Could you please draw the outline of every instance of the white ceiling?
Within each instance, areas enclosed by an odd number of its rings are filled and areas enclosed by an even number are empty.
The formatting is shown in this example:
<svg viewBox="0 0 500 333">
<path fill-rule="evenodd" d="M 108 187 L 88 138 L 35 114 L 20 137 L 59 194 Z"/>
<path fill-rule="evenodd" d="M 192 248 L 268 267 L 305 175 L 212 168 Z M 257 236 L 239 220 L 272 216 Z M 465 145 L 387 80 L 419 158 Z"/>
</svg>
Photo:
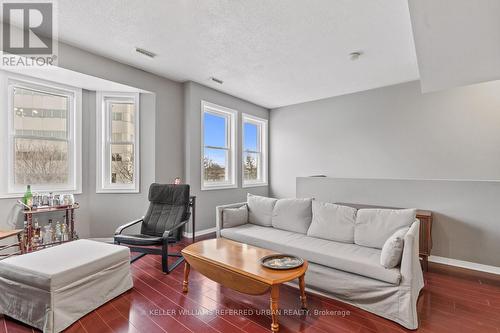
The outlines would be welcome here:
<svg viewBox="0 0 500 333">
<path fill-rule="evenodd" d="M 496 80 L 500 78 L 500 1 L 496 0 L 409 0 L 418 59 L 422 91 L 427 92 L 485 81 Z"/>
<path fill-rule="evenodd" d="M 192 80 L 266 107 L 271 108 L 374 88 L 418 79 L 418 71 L 407 2 L 400 0 L 317 0 L 310 1 L 293 0 L 171 0 L 167 1 L 151 0 L 61 0 L 59 4 L 59 38 L 65 42 L 169 78 L 180 81 Z M 158 55 L 154 60 L 134 52 L 135 46 L 152 51 Z M 359 49 L 364 53 L 358 61 L 350 61 L 348 54 Z M 221 85 L 209 81 L 211 76 L 222 79 L 225 83 Z"/>
</svg>

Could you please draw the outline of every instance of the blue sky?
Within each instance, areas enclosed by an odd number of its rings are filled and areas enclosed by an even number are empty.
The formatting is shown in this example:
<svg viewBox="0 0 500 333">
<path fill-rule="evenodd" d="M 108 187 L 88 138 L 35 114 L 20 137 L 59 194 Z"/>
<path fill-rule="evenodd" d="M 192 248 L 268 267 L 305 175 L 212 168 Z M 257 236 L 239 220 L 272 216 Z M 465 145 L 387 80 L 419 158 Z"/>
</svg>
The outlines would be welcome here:
<svg viewBox="0 0 500 333">
<path fill-rule="evenodd" d="M 204 132 L 204 137 L 205 135 L 204 141 L 206 146 L 216 146 L 221 147 L 225 146 L 225 140 L 226 142 L 225 133 L 225 119 L 221 117 L 218 117 L 208 113 L 204 113 L 204 125 L 205 123 Z"/>
<path fill-rule="evenodd" d="M 226 137 L 225 126 L 225 119 L 205 112 L 204 117 L 204 141 L 206 146 L 216 146 L 221 147 L 225 146 Z M 244 131 L 245 135 L 244 139 L 244 150 L 257 150 L 257 125 L 246 123 L 244 126 Z M 205 150 L 208 157 L 219 163 L 224 163 L 225 157 L 225 152 L 217 150 Z"/>
<path fill-rule="evenodd" d="M 244 143 L 245 143 L 244 148 L 245 150 L 249 150 L 256 151 L 257 149 L 257 126 L 253 124 L 245 123 L 244 126 L 244 136 L 245 134 Z"/>
</svg>

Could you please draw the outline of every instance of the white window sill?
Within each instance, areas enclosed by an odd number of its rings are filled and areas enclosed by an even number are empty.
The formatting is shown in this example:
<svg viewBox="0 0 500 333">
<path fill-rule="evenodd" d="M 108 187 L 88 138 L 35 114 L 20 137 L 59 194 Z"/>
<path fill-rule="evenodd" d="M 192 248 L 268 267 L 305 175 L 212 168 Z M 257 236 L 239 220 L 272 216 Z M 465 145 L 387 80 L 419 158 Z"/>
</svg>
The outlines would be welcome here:
<svg viewBox="0 0 500 333">
<path fill-rule="evenodd" d="M 202 184 L 201 189 L 202 191 L 213 190 L 220 190 L 229 189 L 233 189 L 237 188 L 237 185 L 235 184 L 231 184 L 229 185 L 222 185 L 204 186 Z"/>
<path fill-rule="evenodd" d="M 265 183 L 246 183 L 245 185 L 245 183 L 241 186 L 244 188 L 261 187 L 265 187 L 269 186 L 267 182 Z"/>
<path fill-rule="evenodd" d="M 55 194 L 69 194 L 78 195 L 82 194 L 82 191 L 75 191 L 61 190 L 53 189 L 55 190 L 50 190 L 38 191 L 35 193 L 47 193 L 51 192 Z M 24 197 L 24 193 L 3 193 L 5 194 L 0 194 L 0 199 L 20 199 Z M 33 195 L 35 192 L 32 191 Z"/>
<path fill-rule="evenodd" d="M 109 188 L 111 189 L 97 189 L 96 192 L 98 194 L 113 194 L 111 193 L 120 194 L 136 194 L 141 192 L 137 189 L 118 189 L 120 188 L 113 189 Z"/>
</svg>

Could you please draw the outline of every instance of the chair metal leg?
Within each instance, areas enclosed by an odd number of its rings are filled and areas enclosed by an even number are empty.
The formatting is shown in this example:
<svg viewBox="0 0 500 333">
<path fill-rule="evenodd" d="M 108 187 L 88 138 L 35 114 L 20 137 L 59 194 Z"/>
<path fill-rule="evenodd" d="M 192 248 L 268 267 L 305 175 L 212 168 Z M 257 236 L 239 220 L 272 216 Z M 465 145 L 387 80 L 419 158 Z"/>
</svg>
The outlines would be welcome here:
<svg viewBox="0 0 500 333">
<path fill-rule="evenodd" d="M 162 270 L 163 272 L 168 274 L 169 273 L 168 268 L 168 241 L 162 245 Z"/>
<path fill-rule="evenodd" d="M 155 248 L 136 247 L 132 246 L 129 247 L 132 252 L 140 252 L 137 256 L 131 258 L 130 263 L 132 263 L 145 256 L 149 254 L 161 255 L 162 270 L 164 274 L 168 274 L 184 261 L 184 258 L 181 253 L 169 253 L 168 246 L 172 239 L 167 238 L 162 245 L 161 249 Z M 174 263 L 169 266 L 168 263 L 168 257 L 174 257 L 178 258 Z M 120 242 L 115 241 L 115 244 L 120 244 Z"/>
<path fill-rule="evenodd" d="M 169 254 L 168 251 L 168 242 L 162 245 L 162 269 L 163 273 L 168 274 L 184 261 L 184 257 L 179 253 L 173 253 Z M 176 260 L 173 264 L 169 266 L 168 263 L 168 258 L 170 257 L 176 257 L 180 258 Z"/>
<path fill-rule="evenodd" d="M 132 258 L 131 257 L 130 263 L 132 263 L 141 258 L 147 255 L 147 253 L 140 253 L 140 254 Z"/>
<path fill-rule="evenodd" d="M 180 258 L 173 263 L 173 264 L 168 267 L 167 268 L 167 272 L 165 273 L 169 274 L 172 271 L 183 262 L 184 262 L 184 258 L 180 254 L 179 256 L 175 255 L 175 256 Z M 174 255 L 170 255 L 170 256 L 174 256 Z"/>
<path fill-rule="evenodd" d="M 191 205 L 192 215 L 191 219 L 192 225 L 192 243 L 195 243 L 195 230 L 196 212 L 196 197 L 194 196 L 190 198 L 191 200 Z"/>
</svg>

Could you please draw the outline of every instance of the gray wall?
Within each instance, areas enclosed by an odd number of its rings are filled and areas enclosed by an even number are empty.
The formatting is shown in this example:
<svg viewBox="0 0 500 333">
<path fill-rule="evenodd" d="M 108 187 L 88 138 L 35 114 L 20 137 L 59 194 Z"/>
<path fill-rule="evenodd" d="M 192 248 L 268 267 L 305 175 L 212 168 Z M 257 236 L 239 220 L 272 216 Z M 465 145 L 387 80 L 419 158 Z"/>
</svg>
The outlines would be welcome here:
<svg viewBox="0 0 500 333">
<path fill-rule="evenodd" d="M 90 93 L 87 97 L 89 101 L 89 128 L 88 137 L 84 137 L 88 147 L 87 164 L 89 165 L 84 175 L 84 181 L 87 185 L 87 190 L 82 195 L 86 198 L 87 206 L 81 209 L 81 214 L 87 214 L 89 221 L 89 236 L 94 237 L 111 237 L 116 227 L 126 222 L 144 215 L 148 205 L 147 196 L 147 188 L 152 181 L 168 182 L 177 176 L 183 174 L 184 157 L 182 148 L 183 134 L 182 127 L 183 119 L 182 100 L 183 88 L 181 83 L 175 82 L 118 62 L 69 46 L 59 44 L 59 65 L 64 68 L 139 88 L 152 92 L 154 96 L 141 94 L 141 125 L 140 129 L 141 137 L 140 147 L 141 173 L 141 183 L 140 194 L 95 194 L 95 95 Z"/>
<path fill-rule="evenodd" d="M 146 90 L 154 93 L 156 106 L 155 113 L 155 141 L 160 144 L 155 145 L 155 158 L 156 180 L 160 182 L 170 182 L 176 177 L 183 174 L 184 168 L 183 150 L 182 145 L 184 135 L 182 126 L 183 122 L 183 84 L 150 73 L 86 51 L 59 43 L 59 66 L 71 70 Z M 148 131 L 154 131 L 152 126 Z"/>
<path fill-rule="evenodd" d="M 420 180 L 432 179 L 481 180 L 485 186 L 472 186 L 469 190 L 477 192 L 478 197 L 496 194 L 487 188 L 497 186 L 496 181 L 500 180 L 500 82 L 496 81 L 434 93 L 422 94 L 418 82 L 407 83 L 275 109 L 270 111 L 270 174 L 272 195 L 279 197 L 293 197 L 296 193 L 296 177 L 322 174 L 335 178 L 409 179 Z M 456 204 L 451 193 L 439 192 L 450 197 L 439 197 L 431 193 L 428 197 L 452 205 L 443 211 L 437 206 L 430 205 L 423 193 L 419 200 L 416 195 L 410 205 L 423 209 L 435 207 L 440 210 L 435 213 L 453 217 L 457 222 L 444 222 L 438 219 L 434 229 L 436 233 L 434 254 L 482 263 L 498 265 L 498 260 L 492 257 L 500 249 L 492 244 L 494 236 L 497 241 L 500 223 L 492 209 L 480 214 L 474 214 L 482 209 L 479 199 L 472 202 L 468 214 L 452 207 Z M 353 201 L 360 203 L 370 198 L 363 196 L 359 187 L 343 187 L 346 193 L 334 192 L 339 196 L 349 196 L 341 201 Z M 384 196 L 386 188 L 382 188 L 378 196 L 371 201 L 376 204 L 399 205 L 392 196 Z M 400 198 L 401 206 L 409 204 Z M 465 248 L 470 254 L 463 253 Z"/>
<path fill-rule="evenodd" d="M 240 112 L 238 119 L 238 128 L 241 128 L 241 113 L 251 114 L 263 118 L 268 119 L 269 115 L 269 111 L 264 108 L 218 91 L 193 82 L 186 82 L 184 95 L 185 123 L 185 168 L 186 182 L 190 184 L 192 194 L 197 196 L 197 211 L 196 230 L 203 230 L 215 227 L 215 206 L 223 204 L 246 201 L 246 194 L 250 193 L 262 195 L 268 195 L 268 187 L 241 188 L 241 130 L 238 130 L 237 149 L 238 182 L 239 188 L 217 190 L 201 191 L 201 135 L 201 101 L 203 100 L 236 110 Z"/>
<path fill-rule="evenodd" d="M 333 177 L 364 178 L 453 179 L 486 180 L 500 180 L 500 81 L 496 81 L 434 93 L 421 94 L 418 81 L 358 93 L 275 109 L 271 110 L 271 188 L 274 195 L 281 196 L 293 196 L 295 192 L 295 177 L 323 174 Z"/>
<path fill-rule="evenodd" d="M 118 225 L 144 215 L 147 205 L 147 188 L 152 181 L 169 182 L 184 172 L 183 133 L 183 85 L 118 62 L 60 43 L 59 48 L 59 65 L 64 68 L 139 88 L 154 94 L 141 94 L 141 188 L 139 194 L 95 194 L 95 93 L 87 91 L 83 92 L 83 108 L 82 145 L 83 163 L 82 186 L 83 194 L 76 197 L 82 205 L 77 214 L 78 221 L 77 230 L 81 237 L 110 237 Z M 15 200 L 11 199 L 0 199 L 0 228 L 5 227 L 6 218 Z"/>
</svg>

